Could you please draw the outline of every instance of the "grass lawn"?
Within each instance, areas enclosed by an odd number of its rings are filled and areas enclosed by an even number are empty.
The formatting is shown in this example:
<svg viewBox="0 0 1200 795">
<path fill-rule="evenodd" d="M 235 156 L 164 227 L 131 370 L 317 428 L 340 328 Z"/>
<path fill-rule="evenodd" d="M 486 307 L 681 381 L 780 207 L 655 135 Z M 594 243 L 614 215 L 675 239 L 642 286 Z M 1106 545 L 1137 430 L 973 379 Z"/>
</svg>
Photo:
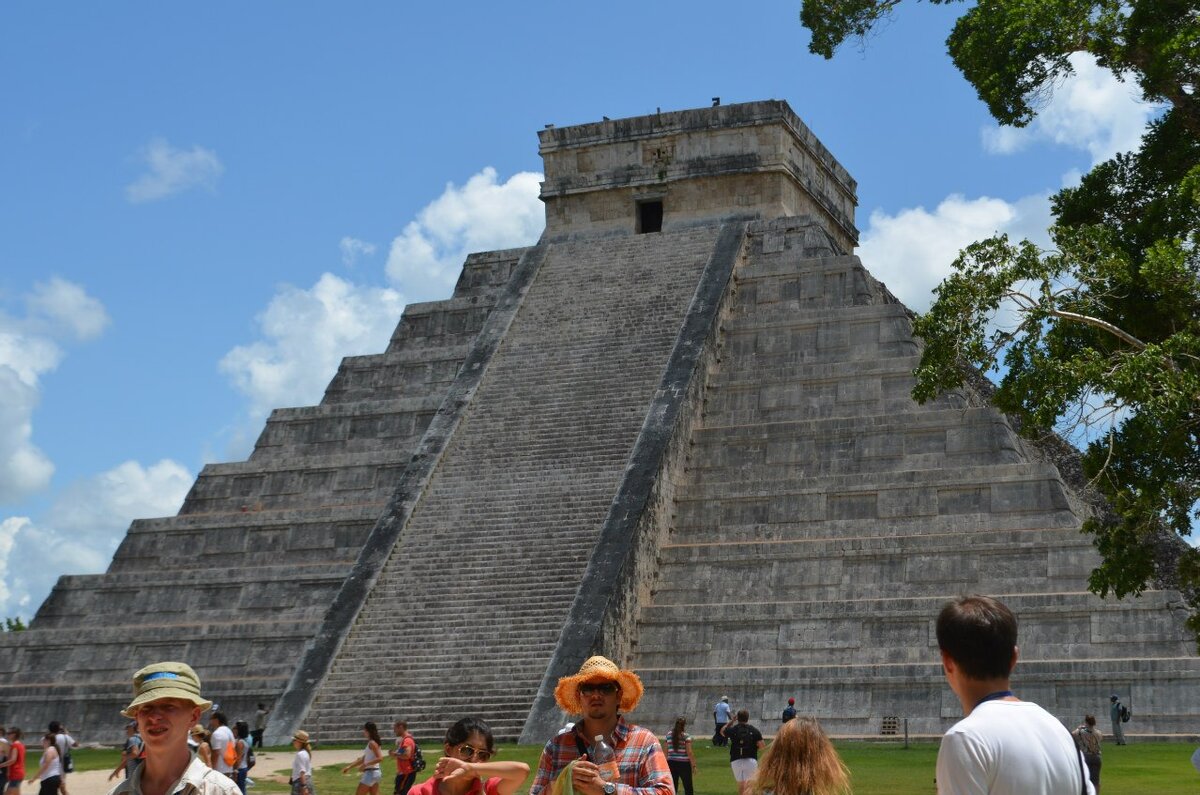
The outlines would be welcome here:
<svg viewBox="0 0 1200 795">
<path fill-rule="evenodd" d="M 1195 747 L 1189 744 L 1167 743 L 1145 743 L 1121 747 L 1105 745 L 1102 779 L 1103 795 L 1196 795 L 1200 790 L 1200 775 L 1191 766 L 1190 757 Z M 933 783 L 937 746 L 931 743 L 914 744 L 907 751 L 903 746 L 878 743 L 841 742 L 836 745 L 852 773 L 853 791 L 858 795 L 930 795 L 936 791 Z M 736 795 L 736 787 L 729 768 L 727 751 L 713 748 L 701 741 L 695 745 L 698 767 L 695 782 L 695 795 Z M 358 776 L 340 775 L 340 765 L 331 765 L 317 769 L 315 776 L 318 795 L 353 795 Z M 72 753 L 78 770 L 109 769 L 115 766 L 119 755 L 117 751 L 82 750 Z M 535 770 L 541 746 L 501 745 L 498 759 L 525 761 Z M 268 771 L 258 765 L 252 773 L 259 783 L 249 792 L 270 795 L 289 792 L 287 785 L 265 781 L 269 773 L 278 772 L 286 777 L 288 770 Z M 417 780 L 423 780 L 432 770 L 440 749 L 427 743 L 423 748 L 429 767 Z M 391 777 L 385 773 L 380 795 L 391 795 Z M 280 747 L 268 750 L 291 751 Z"/>
</svg>

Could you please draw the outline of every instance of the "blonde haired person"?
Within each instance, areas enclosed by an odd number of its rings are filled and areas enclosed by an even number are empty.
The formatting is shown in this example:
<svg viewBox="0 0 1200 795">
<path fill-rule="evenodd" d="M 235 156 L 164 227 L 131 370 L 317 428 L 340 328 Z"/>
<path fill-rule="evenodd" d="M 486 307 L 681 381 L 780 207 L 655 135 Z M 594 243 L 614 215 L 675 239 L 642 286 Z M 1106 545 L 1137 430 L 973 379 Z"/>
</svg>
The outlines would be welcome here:
<svg viewBox="0 0 1200 795">
<path fill-rule="evenodd" d="M 309 735 L 306 731 L 299 730 L 293 735 L 292 744 L 296 751 L 293 761 L 290 781 L 292 795 L 316 795 L 315 785 L 312 778 L 312 748 Z"/>
<path fill-rule="evenodd" d="M 784 723 L 763 756 L 750 787 L 751 795 L 846 795 L 850 792 L 849 771 L 815 718 L 803 716 Z"/>
<path fill-rule="evenodd" d="M 212 750 L 209 741 L 210 732 L 202 726 L 198 724 L 191 727 L 190 732 L 190 736 L 195 743 L 197 743 L 196 752 L 198 757 L 206 767 L 213 767 L 212 762 Z"/>
</svg>

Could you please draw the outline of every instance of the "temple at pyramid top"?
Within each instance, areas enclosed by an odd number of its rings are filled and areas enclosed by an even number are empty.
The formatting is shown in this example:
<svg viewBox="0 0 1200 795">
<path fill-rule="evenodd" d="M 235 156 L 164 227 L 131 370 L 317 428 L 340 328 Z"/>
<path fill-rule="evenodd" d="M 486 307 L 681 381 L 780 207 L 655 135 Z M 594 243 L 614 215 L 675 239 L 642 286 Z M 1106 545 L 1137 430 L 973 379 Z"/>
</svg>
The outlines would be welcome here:
<svg viewBox="0 0 1200 795">
<path fill-rule="evenodd" d="M 538 133 L 545 174 L 541 197 L 546 204 L 546 234 L 550 237 L 581 232 L 621 233 L 667 231 L 738 216 L 762 219 L 808 215 L 821 220 L 847 253 L 857 244 L 858 232 L 854 224 L 857 183 L 783 100 L 769 100 L 603 121 L 561 128 L 550 126 Z"/>
</svg>

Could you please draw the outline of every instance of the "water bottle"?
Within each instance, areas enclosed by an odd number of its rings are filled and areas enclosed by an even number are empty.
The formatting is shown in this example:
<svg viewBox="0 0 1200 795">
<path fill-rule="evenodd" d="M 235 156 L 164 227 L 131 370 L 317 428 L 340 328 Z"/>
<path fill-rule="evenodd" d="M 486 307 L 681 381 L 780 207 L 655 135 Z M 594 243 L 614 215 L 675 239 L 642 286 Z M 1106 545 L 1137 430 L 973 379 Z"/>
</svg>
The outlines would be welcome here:
<svg viewBox="0 0 1200 795">
<path fill-rule="evenodd" d="M 605 782 L 617 782 L 619 778 L 619 771 L 614 750 L 605 741 L 603 735 L 597 735 L 594 739 L 594 743 L 589 752 L 590 759 L 599 769 L 599 774 Z"/>
</svg>

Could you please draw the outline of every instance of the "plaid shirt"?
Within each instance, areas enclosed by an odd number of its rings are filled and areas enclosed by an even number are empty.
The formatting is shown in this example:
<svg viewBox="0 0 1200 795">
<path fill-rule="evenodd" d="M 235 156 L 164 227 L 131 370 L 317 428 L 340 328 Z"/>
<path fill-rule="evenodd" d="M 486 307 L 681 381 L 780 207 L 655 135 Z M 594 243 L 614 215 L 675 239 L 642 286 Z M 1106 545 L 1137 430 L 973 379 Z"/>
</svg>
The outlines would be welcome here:
<svg viewBox="0 0 1200 795">
<path fill-rule="evenodd" d="M 611 737 L 620 774 L 616 795 L 675 795 L 673 780 L 664 754 L 656 736 L 646 729 L 628 723 L 620 716 Z M 581 723 L 561 731 L 545 745 L 529 795 L 543 795 L 555 777 L 580 755 L 578 739 L 586 749 L 592 738 L 584 738 L 575 728 L 583 729 Z"/>
</svg>

